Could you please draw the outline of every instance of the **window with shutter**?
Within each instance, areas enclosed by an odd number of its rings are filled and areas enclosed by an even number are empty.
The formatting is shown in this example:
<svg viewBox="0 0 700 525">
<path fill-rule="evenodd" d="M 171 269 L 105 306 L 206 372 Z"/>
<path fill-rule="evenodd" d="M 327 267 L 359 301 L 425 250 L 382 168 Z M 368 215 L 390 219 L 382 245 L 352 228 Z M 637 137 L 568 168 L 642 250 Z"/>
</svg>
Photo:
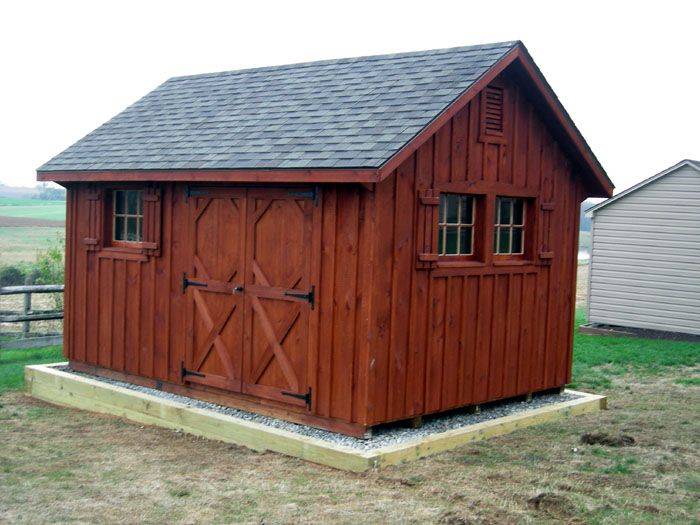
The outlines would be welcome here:
<svg viewBox="0 0 700 525">
<path fill-rule="evenodd" d="M 489 85 L 481 92 L 481 111 L 480 140 L 483 142 L 500 143 L 504 143 L 505 125 L 505 100 L 506 94 L 503 87 L 496 85 Z"/>
<path fill-rule="evenodd" d="M 109 248 L 111 253 L 137 253 L 147 255 L 160 256 L 161 209 L 161 193 L 159 188 L 150 186 L 146 187 L 125 186 L 119 187 L 106 188 L 101 191 L 104 203 L 101 214 L 102 222 L 103 241 L 99 243 L 103 247 Z"/>
</svg>

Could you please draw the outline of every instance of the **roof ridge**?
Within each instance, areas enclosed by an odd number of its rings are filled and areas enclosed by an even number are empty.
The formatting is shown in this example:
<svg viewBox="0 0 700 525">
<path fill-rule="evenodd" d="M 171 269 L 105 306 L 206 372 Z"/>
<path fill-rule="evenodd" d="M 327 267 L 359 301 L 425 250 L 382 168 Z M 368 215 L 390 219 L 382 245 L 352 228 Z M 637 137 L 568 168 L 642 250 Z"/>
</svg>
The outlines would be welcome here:
<svg viewBox="0 0 700 525">
<path fill-rule="evenodd" d="M 254 72 L 277 71 L 283 71 L 288 69 L 324 65 L 350 63 L 357 61 L 380 60 L 393 59 L 407 57 L 415 57 L 423 55 L 445 54 L 451 52 L 455 52 L 469 50 L 482 50 L 504 48 L 512 48 L 523 43 L 519 40 L 508 41 L 443 48 L 439 48 L 419 51 L 414 51 L 350 57 L 335 59 L 327 59 L 257 67 L 195 74 L 170 77 L 166 82 L 211 77 L 242 74 Z"/>
</svg>

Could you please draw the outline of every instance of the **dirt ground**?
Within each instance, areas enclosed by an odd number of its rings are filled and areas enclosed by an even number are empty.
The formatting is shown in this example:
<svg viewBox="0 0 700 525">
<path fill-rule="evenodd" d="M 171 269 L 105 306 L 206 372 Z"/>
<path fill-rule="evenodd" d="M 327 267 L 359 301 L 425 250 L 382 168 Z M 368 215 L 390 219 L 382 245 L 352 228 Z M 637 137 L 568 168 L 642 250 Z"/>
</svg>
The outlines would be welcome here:
<svg viewBox="0 0 700 525">
<path fill-rule="evenodd" d="M 576 297 L 576 304 L 577 308 L 585 307 L 588 299 L 588 284 L 590 264 L 579 264 L 577 270 Z"/>
<path fill-rule="evenodd" d="M 627 374 L 612 378 L 610 411 L 535 427 L 408 464 L 363 474 L 345 473 L 272 453 L 259 453 L 162 429 L 139 426 L 114 418 L 54 407 L 14 392 L 0 398 L 0 522 L 147 522 L 192 523 L 237 521 L 253 523 L 314 522 L 553 523 L 648 523 L 692 522 L 698 519 L 697 495 L 700 490 L 700 463 L 698 455 L 700 388 L 676 383 L 690 371 L 676 368 L 669 374 L 645 379 Z M 635 445 L 621 448 L 580 443 L 582 434 L 591 432 L 632 435 Z"/>
</svg>

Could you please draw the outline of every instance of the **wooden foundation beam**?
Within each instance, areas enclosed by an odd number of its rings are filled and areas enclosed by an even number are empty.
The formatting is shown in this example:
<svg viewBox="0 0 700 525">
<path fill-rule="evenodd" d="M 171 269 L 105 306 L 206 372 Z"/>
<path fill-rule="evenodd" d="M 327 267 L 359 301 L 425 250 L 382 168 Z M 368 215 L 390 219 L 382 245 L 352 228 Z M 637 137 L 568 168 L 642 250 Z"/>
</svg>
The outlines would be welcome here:
<svg viewBox="0 0 700 525">
<path fill-rule="evenodd" d="M 471 442 L 509 433 L 522 428 L 575 415 L 595 412 L 607 407 L 605 396 L 569 391 L 581 397 L 576 399 L 553 404 L 444 432 L 426 435 L 394 445 L 364 451 L 245 420 L 210 410 L 192 407 L 178 402 L 57 369 L 55 365 L 34 365 L 25 367 L 25 382 L 29 394 L 50 403 L 122 417 L 140 423 L 180 430 L 195 435 L 248 447 L 257 450 L 268 450 L 344 470 L 359 472 L 413 460 L 455 448 Z"/>
</svg>

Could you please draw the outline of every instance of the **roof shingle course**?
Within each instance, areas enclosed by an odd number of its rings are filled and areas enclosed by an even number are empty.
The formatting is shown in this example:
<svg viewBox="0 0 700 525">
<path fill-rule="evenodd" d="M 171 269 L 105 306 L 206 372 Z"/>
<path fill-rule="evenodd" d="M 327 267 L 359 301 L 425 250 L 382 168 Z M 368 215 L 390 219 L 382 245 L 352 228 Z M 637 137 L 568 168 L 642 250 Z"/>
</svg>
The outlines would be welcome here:
<svg viewBox="0 0 700 525">
<path fill-rule="evenodd" d="M 512 48 L 517 41 L 477 46 L 306 63 L 172 78 L 42 166 L 39 171 L 115 170 L 133 169 L 193 169 L 312 168 L 376 168 L 382 165 Z"/>
</svg>

